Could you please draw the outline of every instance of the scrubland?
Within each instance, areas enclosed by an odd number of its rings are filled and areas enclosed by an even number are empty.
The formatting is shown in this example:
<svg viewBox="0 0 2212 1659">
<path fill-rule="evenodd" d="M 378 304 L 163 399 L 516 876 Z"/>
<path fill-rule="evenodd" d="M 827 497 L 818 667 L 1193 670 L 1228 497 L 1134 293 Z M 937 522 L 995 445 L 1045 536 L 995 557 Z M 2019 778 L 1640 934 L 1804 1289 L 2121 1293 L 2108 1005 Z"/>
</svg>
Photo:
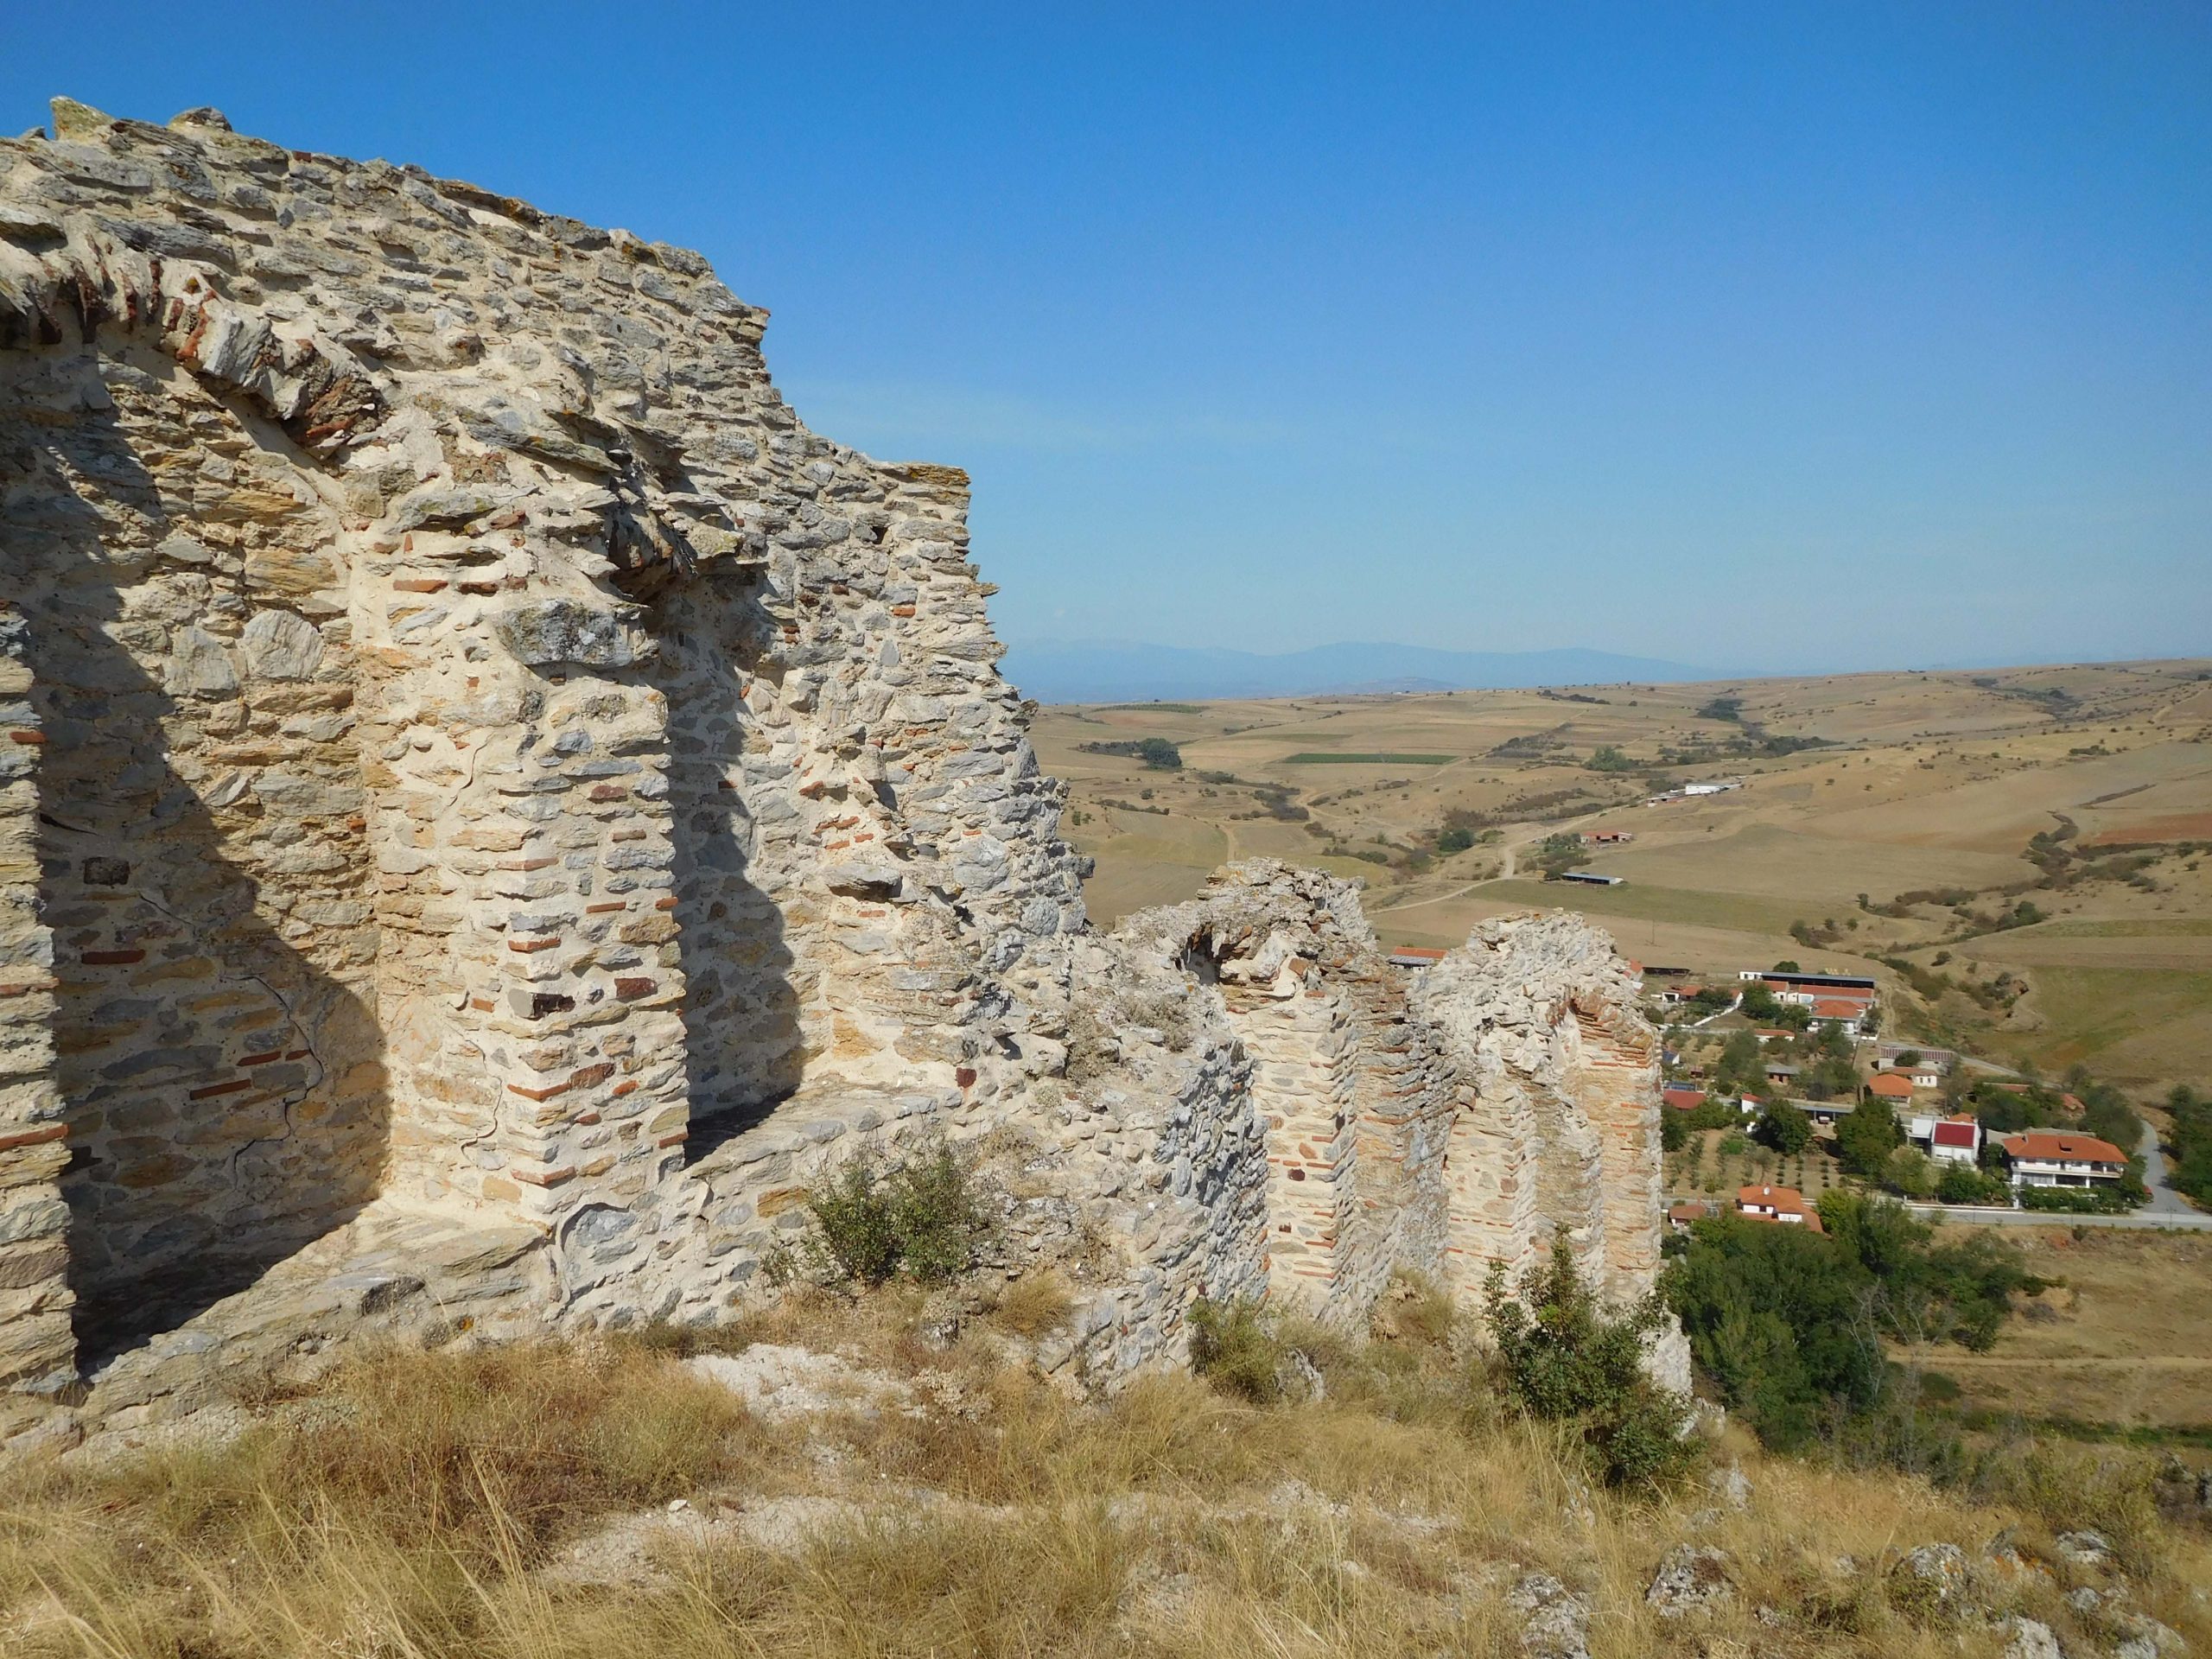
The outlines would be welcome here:
<svg viewBox="0 0 2212 1659">
<path fill-rule="evenodd" d="M 1027 1285 L 964 1322 L 918 1292 L 795 1296 L 779 1310 L 710 1336 L 656 1330 L 568 1346 L 359 1356 L 304 1391 L 255 1393 L 189 1430 L 103 1435 L 60 1459 L 10 1469 L 0 1505 L 0 1649 L 12 1656 L 624 1659 L 626 1656 L 1484 1655 L 1573 1650 L 1529 1645 L 1530 1602 L 1556 1590 L 1597 1659 L 1679 1654 L 1998 1656 L 2013 1615 L 2046 1622 L 2077 1652 L 2099 1651 L 2146 1615 L 2202 1648 L 2212 1640 L 2212 1548 L 2199 1522 L 2161 1519 L 2148 1454 L 2110 1446 L 1993 1445 L 1971 1491 L 1943 1493 L 1910 1478 L 1764 1457 L 1737 1430 L 1710 1432 L 1700 1466 L 1670 1490 L 1624 1496 L 1592 1487 L 1571 1445 L 1504 1412 L 1450 1309 L 1410 1286 L 1386 1302 L 1373 1338 L 1300 1338 L 1320 1395 L 1253 1405 L 1183 1375 L 1146 1377 L 1093 1404 L 1034 1374 L 1022 1344 L 1065 1310 L 1048 1283 Z M 700 1371 L 700 1352 L 753 1357 L 797 1347 L 842 1357 L 849 1395 L 737 1394 Z M 1669 1618 L 1646 1599 L 1661 1559 L 1681 1544 L 1708 1549 L 1706 1609 Z M 1936 1596 L 1900 1562 L 1933 1544 L 1956 1545 L 1968 1567 L 1955 1593 Z M 2102 1534 L 2112 1558 L 2084 1562 L 2058 1536 L 2087 1527 Z"/>
</svg>

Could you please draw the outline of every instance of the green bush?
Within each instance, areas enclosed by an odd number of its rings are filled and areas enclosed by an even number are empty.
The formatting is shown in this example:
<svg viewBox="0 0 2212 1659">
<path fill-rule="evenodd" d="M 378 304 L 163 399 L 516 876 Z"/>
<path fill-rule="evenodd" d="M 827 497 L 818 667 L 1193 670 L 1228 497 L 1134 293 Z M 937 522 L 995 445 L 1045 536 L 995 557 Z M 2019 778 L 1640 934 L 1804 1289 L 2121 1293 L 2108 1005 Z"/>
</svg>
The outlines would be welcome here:
<svg viewBox="0 0 2212 1659">
<path fill-rule="evenodd" d="M 1655 1294 L 1618 1315 L 1608 1313 L 1580 1276 L 1566 1240 L 1555 1239 L 1549 1264 L 1531 1268 L 1510 1292 L 1503 1266 L 1493 1264 L 1486 1291 L 1486 1324 L 1497 1347 L 1496 1365 L 1509 1402 L 1529 1417 L 1569 1425 L 1578 1433 L 1594 1472 L 1610 1486 L 1649 1487 L 1680 1473 L 1696 1459 L 1696 1445 L 1686 1437 L 1688 1402 L 1656 1384 L 1643 1369 L 1642 1357 L 1649 1338 L 1666 1324 L 1666 1307 Z"/>
<path fill-rule="evenodd" d="M 1895 1398 L 1897 1382 L 1882 1352 L 1885 1339 L 1910 1345 L 1948 1340 L 1979 1351 L 1990 1346 L 2008 1313 L 2013 1292 L 2035 1287 L 2013 1247 L 1980 1234 L 1938 1244 L 1936 1230 L 1891 1201 L 1832 1191 L 1819 1205 L 1827 1233 L 1725 1217 L 1694 1224 L 1689 1246 L 1664 1271 L 1662 1289 L 1681 1320 L 1697 1362 L 1726 1402 L 1772 1447 L 1791 1450 L 1821 1438 L 1858 1460 L 1888 1462 L 1931 1473 L 1948 1454 L 1917 1433 L 1912 1401 Z"/>
<path fill-rule="evenodd" d="M 1806 1112 L 1789 1101 L 1770 1101 L 1762 1111 L 1754 1133 L 1761 1143 L 1786 1156 L 1800 1154 L 1812 1139 L 1812 1123 Z"/>
<path fill-rule="evenodd" d="M 2212 1098 L 2205 1098 L 2186 1084 L 2173 1089 L 2167 1102 L 2173 1123 L 2170 1139 L 2173 1159 L 2169 1179 L 2172 1186 L 2202 1204 L 2212 1206 Z"/>
<path fill-rule="evenodd" d="M 808 1193 L 807 1202 L 813 1224 L 802 1251 L 807 1266 L 823 1281 L 880 1285 L 899 1273 L 925 1283 L 942 1283 L 968 1268 L 995 1231 L 995 1224 L 968 1161 L 940 1141 L 886 1167 L 871 1149 L 849 1156 Z"/>
<path fill-rule="evenodd" d="M 1274 1402 L 1282 1395 L 1282 1371 L 1288 1357 L 1287 1345 L 1257 1303 L 1246 1298 L 1218 1303 L 1202 1297 L 1193 1303 L 1188 1313 L 1191 1360 L 1193 1370 L 1224 1392 L 1260 1405 Z"/>
<path fill-rule="evenodd" d="M 1946 1205 L 1986 1205 L 2008 1202 L 2010 1195 L 2009 1185 L 2004 1179 L 1964 1165 L 1951 1163 L 1944 1168 L 1937 1182 L 1936 1197 Z"/>
<path fill-rule="evenodd" d="M 1085 742 L 1078 747 L 1085 753 L 1138 759 L 1148 770 L 1180 770 L 1182 760 L 1178 746 L 1169 740 L 1157 736 L 1134 740 Z"/>
<path fill-rule="evenodd" d="M 2017 1193 L 2021 1209 L 2044 1212 L 2083 1214 L 2122 1214 L 2134 1206 L 2128 1195 L 2118 1188 L 2055 1187 L 2023 1185 Z"/>
<path fill-rule="evenodd" d="M 1890 1103 L 1882 1097 L 1870 1096 L 1838 1122 L 1835 1136 L 1839 1158 L 1850 1173 L 1871 1179 L 1883 1175 L 1893 1152 L 1902 1145 L 1905 1137 Z"/>
</svg>

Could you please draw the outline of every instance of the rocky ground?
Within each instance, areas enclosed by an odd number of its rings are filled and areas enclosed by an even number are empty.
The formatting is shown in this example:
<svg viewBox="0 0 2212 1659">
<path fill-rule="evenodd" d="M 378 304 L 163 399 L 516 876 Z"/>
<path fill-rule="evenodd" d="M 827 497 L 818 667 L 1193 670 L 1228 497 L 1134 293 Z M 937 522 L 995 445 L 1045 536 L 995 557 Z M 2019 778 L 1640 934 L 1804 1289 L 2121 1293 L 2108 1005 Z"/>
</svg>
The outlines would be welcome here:
<svg viewBox="0 0 2212 1659">
<path fill-rule="evenodd" d="M 1701 1466 L 1674 1491 L 1633 1497 L 1592 1487 L 1569 1445 L 1506 1414 L 1441 1300 L 1402 1286 L 1365 1341 L 1305 1333 L 1283 1401 L 1254 1406 L 1180 1374 L 1142 1379 L 1101 1402 L 1039 1374 L 1032 1357 L 1070 1306 L 1048 1281 L 997 1291 L 798 1296 L 738 1331 L 359 1357 L 307 1390 L 271 1387 L 156 1429 L 109 1429 L 60 1454 L 15 1464 L 0 1526 L 0 1648 L 13 1655 L 347 1655 L 915 1654 L 1649 1655 L 2171 1656 L 2212 1649 L 2212 1551 L 2200 1484 L 2165 1480 L 2153 1458 L 2112 1450 L 2021 1448 L 1994 1457 L 1977 1493 L 1946 1496 L 1910 1479 L 1763 1458 L 1736 1431 L 1707 1421 Z"/>
</svg>

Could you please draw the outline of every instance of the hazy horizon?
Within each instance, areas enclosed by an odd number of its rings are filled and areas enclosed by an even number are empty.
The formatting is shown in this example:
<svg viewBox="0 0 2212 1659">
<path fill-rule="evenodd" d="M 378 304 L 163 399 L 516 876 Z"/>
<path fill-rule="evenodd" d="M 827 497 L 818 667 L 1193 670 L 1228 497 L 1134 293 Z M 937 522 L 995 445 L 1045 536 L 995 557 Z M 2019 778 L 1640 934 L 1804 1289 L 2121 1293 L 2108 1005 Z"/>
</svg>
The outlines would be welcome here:
<svg viewBox="0 0 2212 1659">
<path fill-rule="evenodd" d="M 200 104 L 285 145 L 403 161 L 706 252 L 737 293 L 774 311 L 765 348 L 779 386 L 814 429 L 878 455 L 958 463 L 975 477 L 974 542 L 1001 634 L 1019 649 L 1086 637 L 1281 652 L 1350 639 L 1475 652 L 1567 647 L 1793 672 L 2190 656 L 2212 639 L 2212 11 L 2181 5 L 1450 8 L 1052 10 L 652 7 L 650 28 L 603 29 L 599 11 L 558 3 L 331 11 L 235 4 L 222 28 L 175 29 L 173 10 L 120 3 L 92 30 L 65 9 L 30 10 L 13 27 L 0 92 L 22 128 L 58 92 L 154 121 Z"/>
</svg>

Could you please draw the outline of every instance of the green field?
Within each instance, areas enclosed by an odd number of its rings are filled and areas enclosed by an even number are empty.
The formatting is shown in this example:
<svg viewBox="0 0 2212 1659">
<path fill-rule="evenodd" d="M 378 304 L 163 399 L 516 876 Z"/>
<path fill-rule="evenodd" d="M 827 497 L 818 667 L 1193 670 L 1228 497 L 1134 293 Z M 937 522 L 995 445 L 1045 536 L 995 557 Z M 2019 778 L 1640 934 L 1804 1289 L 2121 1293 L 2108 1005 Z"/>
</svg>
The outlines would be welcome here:
<svg viewBox="0 0 2212 1659">
<path fill-rule="evenodd" d="M 1424 753 L 1303 752 L 1286 757 L 1279 764 L 1287 765 L 1439 766 L 1448 764 L 1458 757 L 1452 755 Z"/>
<path fill-rule="evenodd" d="M 1787 901 L 1740 894 L 1630 883 L 1618 887 L 1596 887 L 1516 877 L 1487 884 L 1481 890 L 1484 899 L 1493 903 L 1541 907 L 1564 906 L 1594 916 L 1666 923 L 1692 924 L 1752 933 L 1786 934 L 1789 925 L 1803 914 L 1802 908 Z"/>
</svg>

